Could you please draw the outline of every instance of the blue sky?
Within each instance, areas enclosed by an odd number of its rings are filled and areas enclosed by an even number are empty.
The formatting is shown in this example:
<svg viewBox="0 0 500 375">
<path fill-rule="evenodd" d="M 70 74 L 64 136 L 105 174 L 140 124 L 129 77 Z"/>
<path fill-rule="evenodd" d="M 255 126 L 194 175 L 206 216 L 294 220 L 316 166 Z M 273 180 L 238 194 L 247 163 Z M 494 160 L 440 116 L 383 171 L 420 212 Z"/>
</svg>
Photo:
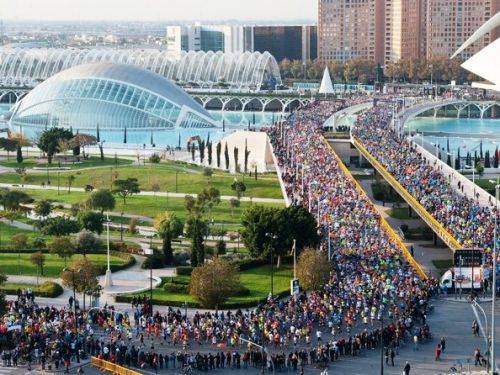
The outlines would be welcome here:
<svg viewBox="0 0 500 375">
<path fill-rule="evenodd" d="M 298 19 L 316 19 L 317 7 L 317 0 L 0 0 L 0 18 L 11 20 L 126 20 L 153 21 L 202 20 L 223 20 L 232 19 L 244 21 L 266 20 L 287 21 Z"/>
</svg>

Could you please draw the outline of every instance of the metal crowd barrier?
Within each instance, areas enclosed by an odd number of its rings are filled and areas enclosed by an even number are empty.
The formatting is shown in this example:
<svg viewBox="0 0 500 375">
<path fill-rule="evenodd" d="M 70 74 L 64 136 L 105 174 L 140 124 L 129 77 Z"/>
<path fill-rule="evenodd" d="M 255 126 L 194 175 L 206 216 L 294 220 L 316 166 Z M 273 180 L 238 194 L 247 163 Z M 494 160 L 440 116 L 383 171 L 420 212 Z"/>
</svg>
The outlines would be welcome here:
<svg viewBox="0 0 500 375">
<path fill-rule="evenodd" d="M 401 250 L 404 256 L 408 262 L 415 270 L 420 277 L 425 280 L 428 278 L 424 271 L 422 267 L 414 258 L 406 247 L 401 238 L 397 235 L 393 229 L 381 215 L 379 222 L 381 226 L 382 230 L 386 232 L 392 242 L 396 244 Z M 371 202 L 369 197 L 366 194 L 366 193 L 359 183 L 352 175 L 340 158 L 333 149 L 328 141 L 325 138 L 324 141 L 330 149 L 340 167 L 348 179 L 350 179 L 355 185 L 360 194 L 366 198 L 368 202 Z"/>
<path fill-rule="evenodd" d="M 118 365 L 114 363 L 100 359 L 96 357 L 91 357 L 91 364 L 99 369 L 99 370 L 107 372 L 118 375 L 142 375 L 141 373 Z"/>
<path fill-rule="evenodd" d="M 354 145 L 371 164 L 384 178 L 403 198 L 413 209 L 445 243 L 448 247 L 454 251 L 462 247 L 458 241 L 422 206 L 378 161 L 371 155 L 357 138 L 352 137 L 352 141 Z"/>
</svg>

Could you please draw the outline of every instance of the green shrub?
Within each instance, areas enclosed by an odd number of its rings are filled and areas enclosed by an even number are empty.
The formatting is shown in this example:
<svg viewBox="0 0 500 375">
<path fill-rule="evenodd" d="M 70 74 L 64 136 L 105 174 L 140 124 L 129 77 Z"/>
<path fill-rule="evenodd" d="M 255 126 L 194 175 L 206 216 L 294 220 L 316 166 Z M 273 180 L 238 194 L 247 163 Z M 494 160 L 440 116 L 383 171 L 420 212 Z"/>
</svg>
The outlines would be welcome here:
<svg viewBox="0 0 500 375">
<path fill-rule="evenodd" d="M 33 291 L 36 297 L 56 298 L 61 295 L 64 291 L 61 285 L 51 281 L 46 281 L 38 286 L 34 285 L 27 285 L 13 284 L 7 283 L 0 286 L 0 290 L 7 294 L 12 295 L 16 295 L 19 289 L 30 287 Z"/>
<path fill-rule="evenodd" d="M 188 293 L 188 285 L 173 283 L 167 283 L 164 285 L 164 289 L 166 292 L 173 293 L 179 293 L 183 294 Z"/>
<path fill-rule="evenodd" d="M 190 276 L 193 270 L 193 267 L 189 266 L 179 266 L 177 267 L 176 268 L 176 274 L 179 275 L 185 275 Z"/>
<path fill-rule="evenodd" d="M 141 266 L 142 269 L 149 269 L 151 268 L 156 269 L 160 269 L 164 267 L 164 256 L 161 252 L 154 251 L 153 254 L 148 256 L 145 260 Z"/>
</svg>

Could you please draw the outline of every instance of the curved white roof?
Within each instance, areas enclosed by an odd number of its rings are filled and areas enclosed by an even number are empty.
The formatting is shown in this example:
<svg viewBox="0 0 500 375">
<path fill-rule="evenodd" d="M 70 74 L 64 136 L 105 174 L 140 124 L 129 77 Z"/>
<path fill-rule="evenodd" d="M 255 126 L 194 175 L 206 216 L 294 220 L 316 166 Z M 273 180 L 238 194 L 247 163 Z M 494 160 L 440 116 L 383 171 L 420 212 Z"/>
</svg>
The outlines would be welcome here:
<svg viewBox="0 0 500 375">
<path fill-rule="evenodd" d="M 37 87 L 41 89 L 58 81 L 65 81 L 83 79 L 100 79 L 113 81 L 135 86 L 142 89 L 149 91 L 162 97 L 166 98 L 182 107 L 186 106 L 197 112 L 202 114 L 210 118 L 211 116 L 200 104 L 193 99 L 182 89 L 164 77 L 150 71 L 131 65 L 107 63 L 92 63 L 76 66 L 61 72 L 53 76 L 42 83 Z"/>
<path fill-rule="evenodd" d="M 278 64 L 272 55 L 267 52 L 262 53 L 256 52 L 233 53 L 192 51 L 173 54 L 166 51 L 151 49 L 112 49 L 96 48 L 88 49 L 58 48 L 0 48 L 0 81 L 5 84 L 16 86 L 33 86 L 61 71 L 77 65 L 99 62 L 107 62 L 132 65 L 149 70 L 178 83 L 196 84 L 201 87 L 226 86 L 239 89 L 246 89 L 250 88 L 259 89 L 263 86 L 273 87 L 282 83 Z"/>
</svg>

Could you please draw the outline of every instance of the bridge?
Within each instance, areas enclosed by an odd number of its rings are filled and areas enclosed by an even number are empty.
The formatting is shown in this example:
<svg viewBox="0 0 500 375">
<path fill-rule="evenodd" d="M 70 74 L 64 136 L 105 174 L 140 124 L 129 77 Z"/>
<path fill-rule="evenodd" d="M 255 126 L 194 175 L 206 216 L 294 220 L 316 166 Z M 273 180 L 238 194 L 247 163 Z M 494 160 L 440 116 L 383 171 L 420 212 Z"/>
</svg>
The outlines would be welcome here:
<svg viewBox="0 0 500 375">
<path fill-rule="evenodd" d="M 463 248 L 457 239 L 420 204 L 418 200 L 411 195 L 364 146 L 361 141 L 351 134 L 351 142 L 360 153 L 377 171 L 386 181 L 405 201 L 436 234 L 452 251 Z M 399 124 L 394 124 L 395 130 L 401 130 L 405 122 L 421 114 L 431 110 L 439 110 L 439 108 L 451 106 L 460 111 L 472 105 L 477 107 L 482 113 L 495 106 L 500 107 L 500 103 L 492 101 L 480 101 L 474 102 L 463 100 L 445 100 L 443 101 L 429 102 L 418 104 L 407 109 L 403 109 L 402 113 L 398 114 L 399 120 Z M 467 194 L 470 198 L 475 199 L 474 194 L 479 194 L 481 199 L 489 195 L 455 170 L 448 166 L 440 160 L 424 150 L 418 151 L 423 153 L 425 157 L 434 159 L 441 164 L 444 173 L 450 178 L 454 178 L 461 181 L 465 188 L 464 194 Z M 484 204 L 491 205 L 491 200 L 486 199 Z M 428 163 L 432 163 L 434 160 L 432 160 Z"/>
<path fill-rule="evenodd" d="M 289 112 L 303 105 L 307 105 L 313 101 L 315 97 L 308 97 L 290 92 L 281 93 L 269 92 L 250 92 L 246 93 L 226 91 L 228 92 L 212 92 L 193 90 L 186 91 L 200 104 L 206 109 L 219 110 L 246 111 L 260 111 Z"/>
<path fill-rule="evenodd" d="M 187 92 L 201 105 L 205 108 L 213 110 L 250 111 L 258 111 L 289 112 L 301 106 L 311 103 L 315 98 L 302 95 L 292 92 L 269 92 L 265 91 L 247 92 L 242 92 L 227 90 L 212 90 L 186 89 Z M 32 88 L 27 86 L 18 87 L 14 86 L 0 86 L 0 104 L 14 104 L 24 97 Z"/>
<path fill-rule="evenodd" d="M 432 113 L 433 117 L 437 117 L 440 112 L 450 117 L 449 114 L 455 114 L 456 118 L 467 117 L 471 118 L 471 113 L 477 115 L 472 117 L 477 117 L 482 119 L 489 114 L 489 117 L 497 117 L 497 111 L 500 111 L 500 101 L 473 101 L 461 99 L 449 99 L 451 100 L 446 100 L 427 102 L 415 106 L 405 110 L 401 117 L 401 124 L 403 125 L 408 121 L 416 117 L 425 113 Z"/>
</svg>

